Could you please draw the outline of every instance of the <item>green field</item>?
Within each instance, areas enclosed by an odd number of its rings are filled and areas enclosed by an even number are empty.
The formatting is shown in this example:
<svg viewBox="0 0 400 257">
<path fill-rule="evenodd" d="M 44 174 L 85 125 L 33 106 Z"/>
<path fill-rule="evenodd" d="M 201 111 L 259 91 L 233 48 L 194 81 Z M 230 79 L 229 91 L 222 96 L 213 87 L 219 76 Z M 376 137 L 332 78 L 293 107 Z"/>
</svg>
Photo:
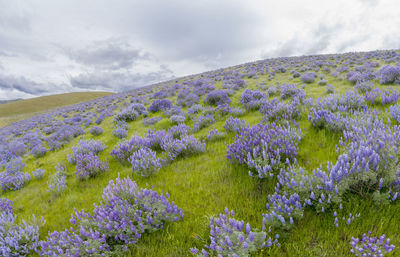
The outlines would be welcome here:
<svg viewBox="0 0 400 257">
<path fill-rule="evenodd" d="M 76 92 L 72 93 L 69 93 L 53 95 L 39 97 L 1 104 L 0 105 L 0 127 L 22 120 L 29 118 L 35 115 L 43 112 L 52 109 L 87 101 L 95 99 L 112 94 L 108 92 Z"/>
<path fill-rule="evenodd" d="M 111 116 L 100 125 L 105 130 L 102 135 L 94 137 L 88 133 L 74 140 L 60 150 L 47 153 L 44 157 L 36 159 L 31 155 L 23 158 L 27 165 L 24 171 L 29 173 L 39 167 L 47 170 L 43 180 L 33 180 L 19 191 L 6 192 L 1 196 L 13 200 L 19 220 L 30 219 L 33 213 L 38 217 L 43 216 L 47 221 L 40 231 L 41 240 L 45 238 L 49 231 L 62 230 L 71 226 L 69 221 L 74 208 L 92 211 L 95 204 L 100 202 L 103 189 L 112 178 L 130 176 L 141 187 L 152 188 L 158 192 L 168 192 L 172 201 L 183 210 L 185 216 L 182 221 L 169 224 L 163 229 L 157 232 L 145 235 L 136 245 L 132 246 L 125 256 L 143 256 L 158 257 L 193 256 L 188 249 L 192 247 L 202 248 L 209 243 L 209 218 L 222 212 L 226 207 L 235 211 L 237 219 L 250 223 L 253 228 L 261 228 L 262 220 L 261 214 L 266 212 L 267 196 L 275 191 L 276 178 L 268 181 L 250 177 L 246 167 L 232 163 L 226 157 L 227 145 L 233 142 L 234 135 L 228 133 L 223 140 L 207 143 L 207 151 L 202 154 L 175 161 L 168 167 L 163 167 L 160 172 L 147 178 L 132 173 L 131 166 L 123 166 L 109 154 L 119 140 L 112 133 L 114 124 Z M 360 213 L 361 217 L 354 220 L 350 225 L 344 224 L 335 228 L 331 212 L 319 213 L 310 209 L 306 211 L 304 218 L 291 231 L 273 230 L 270 235 L 280 234 L 280 247 L 272 247 L 254 254 L 251 256 L 299 256 L 303 257 L 314 256 L 328 257 L 345 256 L 353 256 L 350 252 L 351 237 L 360 237 L 369 230 L 377 235 L 386 234 L 394 245 L 400 245 L 400 223 L 399 219 L 400 203 L 383 206 L 374 205 L 372 200 L 349 194 L 343 205 L 343 210 L 338 216 Z M 306 170 L 311 171 L 330 162 L 335 162 L 338 157 L 335 146 L 339 144 L 341 134 L 328 131 L 315 129 L 308 120 L 308 110 L 305 106 L 298 122 L 303 134 L 299 147 L 298 162 Z M 110 171 L 86 181 L 78 181 L 75 176 L 75 166 L 69 164 L 66 156 L 72 152 L 72 147 L 82 138 L 91 138 L 100 139 L 108 147 L 99 157 L 109 163 Z M 0 105 L 0 119 L 14 115 L 21 117 L 59 106 L 62 98 L 65 105 L 99 97 L 108 93 L 79 93 L 70 95 L 52 96 L 50 101 L 38 98 Z M 69 188 L 57 199 L 48 192 L 46 182 L 58 163 L 66 163 L 68 172 L 67 183 Z M 249 89 L 257 89 L 263 81 L 267 86 L 285 83 L 302 84 L 299 78 L 293 79 L 289 73 L 279 73 L 271 80 L 267 82 L 267 76 L 245 79 Z M 129 123 L 129 138 L 134 135 L 143 136 L 150 129 L 167 129 L 171 126 L 168 119 L 161 114 L 163 120 L 155 125 L 144 126 L 141 119 Z M 344 93 L 354 86 L 345 80 L 325 74 L 327 80 L 334 85 L 337 93 Z M 327 95 L 325 87 L 312 82 L 304 87 L 308 97 L 319 97 Z M 209 127 L 193 134 L 196 138 L 204 139 L 212 127 L 222 132 L 225 120 L 220 120 Z M 243 117 L 249 125 L 254 125 L 261 121 L 263 115 L 258 111 L 248 111 Z M 232 96 L 232 105 L 238 105 L 243 88 Z M 399 256 L 399 249 L 386 256 Z M 149 118 L 159 116 L 161 113 L 149 114 Z M 188 120 L 185 125 L 193 126 L 193 121 Z M 218 82 L 215 87 L 222 88 L 222 83 Z M 385 108 L 381 108 L 383 115 L 387 115 Z M 176 96 L 169 98 L 176 102 Z M 386 86 L 376 85 L 381 88 Z"/>
</svg>

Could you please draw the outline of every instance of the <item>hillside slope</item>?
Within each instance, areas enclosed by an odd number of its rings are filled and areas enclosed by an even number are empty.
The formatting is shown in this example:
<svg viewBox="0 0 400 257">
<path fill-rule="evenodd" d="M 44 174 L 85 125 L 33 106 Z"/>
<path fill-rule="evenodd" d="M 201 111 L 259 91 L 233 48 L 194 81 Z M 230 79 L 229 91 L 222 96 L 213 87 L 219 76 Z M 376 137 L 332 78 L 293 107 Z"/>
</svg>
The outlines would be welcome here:
<svg viewBox="0 0 400 257">
<path fill-rule="evenodd" d="M 0 129 L 0 184 L 3 190 L 0 200 L 0 213 L 17 216 L 16 224 L 32 220 L 32 215 L 45 218 L 46 222 L 30 229 L 30 233 L 39 237 L 41 256 L 58 256 L 70 251 L 86 252 L 88 256 L 109 256 L 190 257 L 199 248 L 209 253 L 198 252 L 196 256 L 247 256 L 354 257 L 352 243 L 371 230 L 371 237 L 389 237 L 391 242 L 383 246 L 372 239 L 371 250 L 378 249 L 388 256 L 400 256 L 400 201 L 400 153 L 400 103 L 400 51 L 375 51 L 369 52 L 268 59 L 186 77 L 57 109 Z M 33 237 L 30 244 L 23 240 L 15 244 L 27 247 L 30 256 L 38 256 L 32 249 L 39 244 L 37 237 Z M 0 227 L 9 228 L 9 222 L 0 223 Z M 227 214 L 225 209 L 234 211 Z M 397 246 L 392 252 L 392 244 Z"/>
<path fill-rule="evenodd" d="M 73 93 L 68 93 L 45 96 L 28 99 L 24 99 L 16 101 L 0 104 L 0 126 L 4 126 L 11 123 L 28 118 L 38 113 L 52 109 L 74 104 L 82 102 L 88 101 L 112 94 L 114 93 L 106 92 L 75 92 Z"/>
</svg>

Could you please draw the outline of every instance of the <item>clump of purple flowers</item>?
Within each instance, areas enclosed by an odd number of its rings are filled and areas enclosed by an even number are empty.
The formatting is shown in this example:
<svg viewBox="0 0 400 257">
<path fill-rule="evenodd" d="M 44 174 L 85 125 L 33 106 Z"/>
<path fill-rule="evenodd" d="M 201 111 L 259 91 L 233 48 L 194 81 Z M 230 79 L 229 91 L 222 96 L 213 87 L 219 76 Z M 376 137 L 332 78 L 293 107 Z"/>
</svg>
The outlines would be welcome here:
<svg viewBox="0 0 400 257">
<path fill-rule="evenodd" d="M 97 126 L 93 126 L 90 130 L 89 132 L 94 136 L 97 136 L 102 134 L 103 133 L 103 129 L 102 128 Z"/>
<path fill-rule="evenodd" d="M 178 125 L 173 126 L 168 130 L 168 134 L 172 135 L 174 139 L 175 138 L 180 138 L 185 135 L 188 135 L 191 129 L 190 127 L 184 124 L 180 124 Z"/>
<path fill-rule="evenodd" d="M 143 120 L 143 124 L 146 126 L 152 125 L 162 120 L 162 117 L 155 117 L 151 118 L 144 118 Z"/>
<path fill-rule="evenodd" d="M 370 92 L 374 87 L 373 83 L 370 81 L 357 81 L 355 86 L 354 87 L 359 93 L 363 93 Z"/>
<path fill-rule="evenodd" d="M 25 165 L 22 161 L 22 157 L 18 157 L 11 159 L 6 166 L 6 170 L 4 172 L 0 172 L 0 185 L 3 191 L 14 190 L 18 190 L 25 186 L 31 179 L 31 177 L 29 173 L 23 173 L 22 170 L 25 166 Z"/>
<path fill-rule="evenodd" d="M 5 211 L 0 209 L 0 252 L 2 256 L 26 256 L 33 253 L 38 251 L 39 243 L 39 226 L 44 224 L 46 222 L 42 219 L 40 222 L 35 220 L 35 216 L 33 216 L 33 220 L 29 222 L 22 220 L 21 224 L 16 224 L 17 215 L 13 214 L 13 211 L 7 210 Z"/>
<path fill-rule="evenodd" d="M 197 94 L 189 93 L 190 94 L 179 96 L 181 95 L 178 95 L 178 99 L 177 104 L 183 106 L 187 106 L 189 107 L 194 105 L 195 104 L 199 103 L 200 99 L 198 95 Z"/>
<path fill-rule="evenodd" d="M 393 119 L 397 121 L 399 124 L 400 122 L 400 104 L 397 104 L 389 107 L 390 113 Z"/>
<path fill-rule="evenodd" d="M 42 144 L 38 144 L 32 148 L 31 151 L 30 151 L 35 158 L 39 158 L 44 156 L 47 152 L 47 150 Z"/>
<path fill-rule="evenodd" d="M 201 105 L 197 104 L 192 106 L 188 109 L 188 114 L 193 115 L 200 113 L 204 110 L 204 107 Z"/>
<path fill-rule="evenodd" d="M 313 72 L 310 72 L 306 73 L 299 78 L 305 83 L 313 83 L 317 76 L 317 74 Z"/>
<path fill-rule="evenodd" d="M 33 170 L 33 175 L 35 179 L 40 180 L 44 177 L 45 171 L 44 169 L 40 168 L 36 169 L 34 172 Z"/>
<path fill-rule="evenodd" d="M 78 144 L 72 147 L 72 153 L 67 156 L 68 161 L 72 164 L 76 164 L 78 155 L 82 154 L 86 154 L 90 153 L 97 154 L 101 153 L 106 148 L 105 144 L 98 140 L 92 139 L 87 139 L 89 140 L 81 139 Z"/>
<path fill-rule="evenodd" d="M 383 67 L 379 70 L 380 82 L 382 84 L 390 84 L 394 83 L 396 84 L 400 83 L 400 66 L 393 66 L 387 65 Z"/>
<path fill-rule="evenodd" d="M 399 91 L 396 89 L 392 87 L 388 89 L 381 90 L 381 104 L 384 105 L 395 103 L 398 101 L 399 97 Z"/>
<path fill-rule="evenodd" d="M 77 179 L 82 180 L 88 179 L 88 178 L 97 176 L 99 174 L 108 171 L 109 168 L 107 163 L 100 160 L 98 156 L 93 152 L 89 152 L 87 153 L 81 153 L 77 154 L 76 159 L 76 170 L 75 174 L 77 178 Z"/>
<path fill-rule="evenodd" d="M 185 122 L 186 118 L 184 115 L 172 115 L 170 118 L 170 123 L 173 124 L 183 124 Z"/>
<path fill-rule="evenodd" d="M 66 174 L 66 169 L 65 165 L 59 164 L 55 167 L 56 172 L 52 175 L 50 176 L 48 181 L 47 184 L 49 188 L 48 191 L 49 192 L 53 193 L 55 196 L 59 196 L 67 187 L 66 178 L 67 172 Z"/>
<path fill-rule="evenodd" d="M 202 115 L 198 117 L 195 121 L 193 125 L 193 132 L 197 132 L 202 129 L 211 125 L 214 123 L 215 123 L 215 119 L 213 115 L 214 114 L 205 114 L 207 115 Z"/>
<path fill-rule="evenodd" d="M 224 129 L 228 132 L 236 133 L 236 134 L 240 133 L 240 131 L 247 127 L 248 127 L 245 120 L 244 119 L 229 117 L 223 126 Z"/>
<path fill-rule="evenodd" d="M 329 94 L 331 94 L 335 92 L 335 89 L 333 85 L 327 85 L 326 88 L 326 92 Z"/>
<path fill-rule="evenodd" d="M 279 86 L 280 92 L 280 98 L 282 99 L 286 99 L 297 96 L 297 97 L 301 98 L 305 97 L 305 91 L 301 89 L 298 88 L 297 85 L 293 84 L 284 84 Z"/>
<path fill-rule="evenodd" d="M 270 121 L 274 121 L 278 122 L 282 121 L 291 120 L 299 117 L 300 115 L 300 101 L 296 96 L 293 100 L 288 103 L 286 102 L 282 102 L 276 99 L 274 99 L 271 101 L 264 101 L 260 109 L 261 114 L 263 114 L 263 120 L 267 122 Z"/>
<path fill-rule="evenodd" d="M 182 157 L 186 157 L 194 155 L 205 151 L 206 145 L 206 144 L 201 142 L 193 136 L 186 135 L 179 139 L 173 139 L 172 137 L 168 137 L 163 140 L 161 144 L 161 146 L 162 150 L 166 151 L 168 156 L 168 159 L 171 161 L 177 158 Z"/>
<path fill-rule="evenodd" d="M 136 120 L 139 116 L 140 114 L 133 108 L 128 107 L 124 109 L 121 112 L 117 113 L 114 117 L 114 121 L 116 122 L 123 121 L 127 122 Z"/>
<path fill-rule="evenodd" d="M 13 210 L 13 202 L 11 200 L 4 198 L 0 198 L 0 213 L 5 212 L 11 212 L 12 214 Z"/>
<path fill-rule="evenodd" d="M 167 131 L 163 130 L 158 130 L 154 131 L 149 129 L 147 135 L 145 139 L 147 143 L 147 146 L 153 150 L 161 150 L 161 143 L 168 138 L 171 138 L 166 134 L 168 134 Z"/>
<path fill-rule="evenodd" d="M 77 230 L 72 229 L 59 232 L 49 233 L 47 241 L 41 241 L 42 250 L 41 255 L 58 256 L 81 256 L 81 252 L 91 256 L 99 256 L 116 254 L 120 254 L 127 250 L 129 245 L 135 244 L 145 232 L 153 232 L 163 228 L 165 223 L 170 222 L 175 222 L 182 219 L 184 215 L 181 209 L 174 204 L 168 201 L 169 195 L 164 196 L 152 190 L 139 188 L 136 183 L 129 178 L 122 179 L 118 178 L 110 181 L 108 186 L 104 189 L 102 197 L 103 201 L 96 205 L 93 214 L 86 213 L 84 210 L 80 211 L 75 210 L 75 213 L 69 221 L 80 228 Z"/>
<path fill-rule="evenodd" d="M 224 90 L 215 90 L 206 95 L 205 102 L 205 103 L 212 106 L 225 104 L 229 104 L 231 101 L 226 91 Z"/>
<path fill-rule="evenodd" d="M 150 141 L 141 137 L 133 136 L 130 140 L 126 140 L 117 144 L 115 148 L 111 151 L 111 155 L 117 159 L 120 163 L 125 164 L 129 161 L 130 156 L 136 151 L 137 151 L 142 148 L 146 147 L 150 147 Z"/>
<path fill-rule="evenodd" d="M 128 128 L 127 124 L 125 123 L 119 123 L 118 123 L 115 128 L 112 132 L 114 136 L 118 137 L 119 139 L 126 138 L 128 134 Z M 126 124 L 127 125 L 123 125 L 125 124 Z"/>
<path fill-rule="evenodd" d="M 294 161 L 298 152 L 298 144 L 301 138 L 301 130 L 290 125 L 277 125 L 272 122 L 265 125 L 259 124 L 252 127 L 245 127 L 236 134 L 234 143 L 228 146 L 227 158 L 232 161 L 235 160 L 242 164 L 246 164 L 250 169 L 255 170 L 260 178 L 272 176 L 274 172 L 278 171 L 285 163 Z M 252 175 L 251 171 L 249 174 Z"/>
<path fill-rule="evenodd" d="M 390 239 L 388 238 L 383 234 L 382 236 L 378 237 L 370 237 L 371 233 L 371 231 L 370 230 L 367 234 L 363 234 L 361 242 L 359 238 L 352 238 L 352 243 L 351 241 L 352 249 L 349 251 L 352 253 L 356 256 L 383 256 L 393 251 L 395 247 L 395 245 L 390 245 Z"/>
<path fill-rule="evenodd" d="M 216 217 L 211 217 L 210 224 L 210 244 L 205 246 L 201 251 L 196 248 L 192 248 L 190 249 L 192 253 L 199 257 L 217 256 L 246 257 L 252 253 L 261 249 L 270 247 L 278 241 L 267 238 L 267 233 L 263 231 L 252 231 L 250 224 L 243 221 L 239 221 L 233 218 L 234 216 L 234 211 L 229 211 L 226 207 L 225 213 L 221 213 Z"/>
<path fill-rule="evenodd" d="M 155 99 L 152 104 L 148 109 L 150 112 L 154 113 L 162 110 L 166 110 L 171 108 L 172 107 L 172 103 L 171 100 L 167 99 Z"/>
<path fill-rule="evenodd" d="M 185 116 L 185 114 L 182 110 L 182 107 L 180 106 L 172 106 L 172 107 L 166 110 L 165 110 L 164 114 L 165 116 L 170 118 L 171 116 L 176 115 L 181 116 Z"/>
<path fill-rule="evenodd" d="M 144 177 L 148 177 L 158 172 L 162 166 L 159 158 L 157 158 L 156 154 L 157 153 L 149 148 L 141 148 L 135 152 L 134 151 L 129 160 L 132 165 L 132 170 L 134 173 L 138 173 L 142 176 Z"/>
<path fill-rule="evenodd" d="M 266 97 L 266 94 L 261 92 L 257 90 L 253 90 L 246 89 L 241 96 L 240 102 L 245 109 L 252 110 L 258 110 L 260 107 L 263 101 Z"/>
<path fill-rule="evenodd" d="M 311 108 L 310 113 L 308 118 L 309 120 L 313 125 L 315 127 L 320 129 L 325 128 L 335 132 L 340 132 L 349 127 L 351 123 L 350 122 L 350 118 L 348 114 L 346 113 L 343 114 L 339 112 L 333 112 L 327 109 Z"/>
</svg>

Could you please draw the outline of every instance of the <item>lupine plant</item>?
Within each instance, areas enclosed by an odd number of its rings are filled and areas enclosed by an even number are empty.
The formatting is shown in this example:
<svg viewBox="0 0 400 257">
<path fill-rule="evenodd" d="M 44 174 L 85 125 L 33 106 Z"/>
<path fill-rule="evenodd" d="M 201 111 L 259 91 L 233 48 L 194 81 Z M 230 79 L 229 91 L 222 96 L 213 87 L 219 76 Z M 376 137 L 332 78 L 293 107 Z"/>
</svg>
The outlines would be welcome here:
<svg viewBox="0 0 400 257">
<path fill-rule="evenodd" d="M 155 117 L 151 118 L 144 118 L 143 120 L 143 124 L 146 126 L 152 125 L 162 120 L 162 117 Z"/>
<path fill-rule="evenodd" d="M 175 125 L 177 124 L 181 124 L 185 122 L 186 118 L 185 116 L 179 115 L 172 115 L 170 118 L 170 123 Z"/>
<path fill-rule="evenodd" d="M 86 154 L 90 153 L 97 154 L 101 153 L 106 148 L 105 144 L 98 140 L 90 139 L 89 140 L 81 139 L 78 144 L 72 147 L 72 154 L 67 155 L 68 161 L 72 164 L 76 164 L 77 159 L 78 155 L 82 154 Z"/>
<path fill-rule="evenodd" d="M 43 179 L 45 172 L 45 170 L 41 168 L 36 169 L 33 173 L 32 173 L 35 179 L 39 180 Z"/>
<path fill-rule="evenodd" d="M 317 76 L 317 74 L 313 72 L 308 72 L 301 76 L 301 80 L 305 83 L 310 83 L 314 82 L 314 81 Z"/>
<path fill-rule="evenodd" d="M 248 127 L 248 126 L 245 121 L 245 120 L 237 118 L 233 118 L 231 117 L 227 119 L 223 127 L 227 132 L 230 132 L 238 134 L 242 130 Z"/>
<path fill-rule="evenodd" d="M 58 196 L 67 188 L 66 177 L 67 174 L 65 165 L 59 164 L 55 167 L 56 172 L 52 175 L 50 176 L 48 181 L 47 184 L 49 188 L 47 191 L 52 193 L 53 195 Z"/>
<path fill-rule="evenodd" d="M 36 221 L 35 216 L 33 216 L 33 220 L 29 222 L 22 220 L 21 224 L 16 224 L 17 216 L 11 211 L 6 211 L 0 210 L 0 252 L 1 256 L 9 257 L 18 256 L 26 256 L 35 252 L 38 251 L 39 243 L 39 226 L 44 225 L 45 222 L 42 217 L 41 221 Z"/>
<path fill-rule="evenodd" d="M 206 114 L 208 115 L 203 115 L 198 117 L 195 121 L 193 125 L 193 130 L 194 132 L 198 132 L 198 131 L 215 123 L 215 119 L 213 115 L 214 114 Z"/>
<path fill-rule="evenodd" d="M 99 174 L 105 172 L 109 170 L 108 164 L 105 162 L 101 161 L 97 155 L 93 152 L 84 153 L 82 152 L 83 153 L 78 153 L 76 157 L 76 170 L 75 174 L 77 178 L 77 179 L 82 180 L 88 179 L 88 178 L 97 176 Z"/>
<path fill-rule="evenodd" d="M 400 83 L 400 66 L 395 66 L 385 65 L 387 66 L 382 67 L 379 72 L 380 74 L 380 83 L 383 84 L 387 84 L 396 83 L 396 84 Z"/>
<path fill-rule="evenodd" d="M 22 157 L 17 157 L 12 159 L 8 162 L 6 166 L 6 170 L 4 172 L 0 172 L 0 185 L 3 191 L 13 190 L 12 191 L 18 190 L 25 186 L 31 179 L 31 177 L 29 173 L 25 173 L 21 171 L 25 166 L 25 165 L 22 161 Z"/>
<path fill-rule="evenodd" d="M 257 90 L 251 91 L 253 90 L 246 89 L 241 96 L 240 102 L 245 109 L 252 110 L 258 110 L 260 107 L 264 99 L 266 98 L 266 94 L 261 92 Z"/>
<path fill-rule="evenodd" d="M 209 105 L 217 105 L 228 104 L 232 101 L 231 100 L 225 90 L 214 90 L 207 95 L 205 99 L 205 103 Z"/>
<path fill-rule="evenodd" d="M 117 144 L 113 150 L 111 151 L 111 155 L 119 161 L 120 163 L 125 164 L 129 161 L 129 158 L 133 153 L 141 148 L 150 146 L 150 144 L 149 140 L 140 137 L 134 136 L 129 140 L 126 140 Z"/>
<path fill-rule="evenodd" d="M 0 198 L 0 213 L 5 212 L 11 212 L 12 214 L 13 210 L 13 202 L 11 200 L 4 198 Z"/>
<path fill-rule="evenodd" d="M 99 205 L 95 205 L 92 215 L 83 210 L 81 211 L 75 210 L 75 213 L 70 220 L 72 224 L 80 228 L 76 230 L 72 228 L 61 232 L 50 232 L 46 241 L 41 241 L 41 255 L 48 256 L 108 256 L 117 254 L 121 254 L 128 249 L 128 246 L 136 243 L 141 237 L 143 233 L 153 232 L 163 228 L 165 223 L 170 222 L 175 222 L 181 220 L 184 216 L 182 210 L 173 203 L 168 202 L 169 195 L 164 196 L 152 190 L 139 188 L 136 183 L 128 177 L 123 179 L 119 178 L 111 180 L 103 192 L 102 201 Z"/>
<path fill-rule="evenodd" d="M 245 224 L 245 222 L 234 219 L 234 211 L 229 211 L 226 207 L 225 213 L 221 213 L 215 217 L 211 217 L 210 224 L 210 244 L 205 246 L 205 249 L 200 250 L 196 248 L 191 248 L 190 251 L 195 255 L 199 257 L 219 256 L 236 257 L 245 257 L 250 256 L 251 253 L 261 249 L 270 247 L 277 242 L 277 240 L 273 240 L 269 237 L 267 240 L 267 233 L 263 231 L 252 230 L 249 223 Z"/>
<path fill-rule="evenodd" d="M 292 127 L 288 122 L 286 125 L 277 125 L 274 123 L 267 123 L 266 125 L 258 124 L 252 127 L 246 127 L 236 134 L 234 143 L 228 146 L 227 158 L 232 161 L 236 160 L 241 164 L 246 164 L 248 167 L 256 172 L 260 178 L 263 178 L 273 176 L 285 163 L 294 161 L 298 152 L 298 144 L 301 138 L 301 130 L 296 127 Z M 252 175 L 253 171 L 248 173 Z"/>
<path fill-rule="evenodd" d="M 34 146 L 31 150 L 32 155 L 36 158 L 38 158 L 42 157 L 47 153 L 47 149 L 41 144 L 37 144 L 39 145 Z"/>
<path fill-rule="evenodd" d="M 367 234 L 363 234 L 362 239 L 352 237 L 352 241 L 351 243 L 352 249 L 349 251 L 356 256 L 384 256 L 388 253 L 392 252 L 396 246 L 390 244 L 390 239 L 383 235 L 379 237 L 371 237 L 371 230 Z"/>
<path fill-rule="evenodd" d="M 92 136 L 97 136 L 102 134 L 103 133 L 103 129 L 102 128 L 97 126 L 94 126 L 89 130 L 90 134 L 94 135 Z"/>
<path fill-rule="evenodd" d="M 148 177 L 158 172 L 162 166 L 160 161 L 157 157 L 155 152 L 149 148 L 140 148 L 132 154 L 129 160 L 132 165 L 132 171 L 139 174 L 144 177 Z"/>
<path fill-rule="evenodd" d="M 171 100 L 167 99 L 156 99 L 148 109 L 150 112 L 154 113 L 162 110 L 166 110 L 171 108 L 172 107 L 172 103 Z"/>
<path fill-rule="evenodd" d="M 172 137 L 168 137 L 164 140 L 162 141 L 161 146 L 162 150 L 166 151 L 168 156 L 168 159 L 171 161 L 179 157 L 185 157 L 192 156 L 192 155 L 204 152 L 206 149 L 206 144 L 201 142 L 193 136 L 190 136 L 186 135 L 178 139 L 173 139 Z"/>
</svg>

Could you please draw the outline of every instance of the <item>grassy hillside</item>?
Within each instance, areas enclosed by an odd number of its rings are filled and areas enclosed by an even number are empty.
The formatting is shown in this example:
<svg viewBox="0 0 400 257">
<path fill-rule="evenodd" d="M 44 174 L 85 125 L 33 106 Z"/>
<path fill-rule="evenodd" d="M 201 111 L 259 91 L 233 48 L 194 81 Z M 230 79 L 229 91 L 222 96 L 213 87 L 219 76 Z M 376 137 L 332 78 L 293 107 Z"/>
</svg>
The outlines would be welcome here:
<svg viewBox="0 0 400 257">
<path fill-rule="evenodd" d="M 31 121 L 21 122 L 13 127 L 0 129 L 0 143 L 6 146 L 0 156 L 6 162 L 11 163 L 4 152 L 23 156 L 24 167 L 21 172 L 32 174 L 38 167 L 46 171 L 42 179 L 32 178 L 18 190 L 4 190 L 1 197 L 12 200 L 18 221 L 31 220 L 32 214 L 47 221 L 39 230 L 40 240 L 46 240 L 49 232 L 60 231 L 73 227 L 79 232 L 78 225 L 69 223 L 75 208 L 91 213 L 102 200 L 103 189 L 116 177 L 130 177 L 142 188 L 151 188 L 158 193 L 169 194 L 169 200 L 182 209 L 185 218 L 176 222 L 167 222 L 163 228 L 151 233 L 146 232 L 120 256 L 194 256 L 189 250 L 193 247 L 201 249 L 210 244 L 210 218 L 224 212 L 225 207 L 235 211 L 235 218 L 250 224 L 253 231 L 262 229 L 263 215 L 272 213 L 274 203 L 270 197 L 275 193 L 282 196 L 297 190 L 303 208 L 288 204 L 295 209 L 292 222 L 287 216 L 285 225 L 267 222 L 265 232 L 273 239 L 278 238 L 279 243 L 239 256 L 323 256 L 327 257 L 354 256 L 350 251 L 352 238 L 359 238 L 370 230 L 373 236 L 386 235 L 396 247 L 394 251 L 384 256 L 400 256 L 400 235 L 400 202 L 396 201 L 399 179 L 395 172 L 400 169 L 400 158 L 396 149 L 400 144 L 400 127 L 389 109 L 398 103 L 399 93 L 396 84 L 381 84 L 378 73 L 384 65 L 396 66 L 400 59 L 400 53 L 392 51 L 271 59 L 237 66 L 179 79 L 69 107 Z M 207 144 L 204 152 L 184 155 L 165 162 L 159 171 L 146 178 L 133 171 L 132 163 L 121 164 L 111 153 L 121 142 L 134 136 L 145 138 L 150 131 L 171 130 L 171 109 L 141 115 L 130 112 L 135 118 L 127 123 L 127 135 L 123 140 L 116 137 L 116 128 L 122 125 L 114 120 L 130 111 L 134 103 L 140 103 L 148 109 L 158 99 L 169 99 L 176 107 L 189 95 L 185 89 L 199 96 L 199 103 L 204 109 L 197 114 L 192 113 L 193 107 L 184 106 L 176 111 L 176 115 L 185 115 L 184 124 L 192 129 L 186 133 Z M 274 176 L 259 178 L 255 167 L 227 159 L 228 149 L 242 133 L 239 128 L 236 132 L 228 131 L 224 125 L 230 116 L 245 120 L 247 126 L 278 124 L 302 131 L 295 152 L 295 160 L 290 159 L 290 154 L 284 155 L 273 170 Z M 107 148 L 97 156 L 109 166 L 108 171 L 83 180 L 77 178 L 77 165 L 71 164 L 67 157 L 83 138 L 100 140 Z M 313 178 L 310 184 L 337 173 L 333 166 L 342 168 L 337 174 L 347 174 L 341 181 L 338 175 L 332 180 L 332 189 L 321 189 L 314 184 L 315 199 L 310 206 L 306 202 L 311 199 L 308 182 L 304 188 L 299 182 L 306 178 Z M 59 195 L 49 192 L 50 177 L 56 173 L 55 168 L 60 163 L 66 166 L 66 189 Z M 229 112 L 226 105 L 208 106 L 206 98 L 215 88 L 229 93 Z M 312 111 L 323 105 L 326 112 L 343 118 L 319 123 L 311 123 Z M 377 74 L 364 85 L 374 87 L 364 91 L 346 75 L 352 71 L 360 71 L 360 75 L 371 76 L 373 70 Z M 243 95 L 246 90 L 258 91 L 265 95 L 251 109 L 244 104 Z M 40 138 L 47 151 L 43 157 L 34 157 L 27 149 Z M 162 146 L 154 149 L 158 158 L 167 160 L 174 151 Z M 194 129 L 198 121 L 211 113 L 214 120 L 200 129 Z M 227 133 L 218 140 L 206 140 L 212 129 Z M 265 168 L 274 161 L 268 156 L 259 155 L 257 161 Z M 303 83 L 302 75 L 313 71 L 317 76 L 314 81 Z M 377 132 L 357 139 L 354 135 L 375 128 Z M 89 131 L 96 126 L 102 128 L 103 133 L 94 137 Z M 73 137 L 66 132 L 82 127 L 84 134 L 78 133 Z M 284 96 L 287 84 L 294 85 L 289 97 Z M 290 185 L 282 182 L 285 176 L 293 176 Z M 340 166 L 346 156 L 350 160 L 347 166 Z M 168 136 L 164 135 L 160 140 L 168 146 Z M 387 133 L 399 133 L 394 136 L 382 136 L 383 130 Z M 373 155 L 368 155 L 369 149 L 377 144 Z M 335 94 L 327 92 L 327 86 L 333 86 Z M 369 114 L 372 110 L 378 111 L 374 119 Z M 153 124 L 147 122 L 153 118 L 161 119 Z M 345 138 L 352 138 L 354 144 L 347 144 Z M 373 101 L 371 91 L 380 95 Z M 274 117 L 270 118 L 267 113 L 275 110 Z M 279 107 L 267 107 L 272 103 L 278 103 Z M 372 162 L 378 159 L 379 165 L 374 167 Z M 296 115 L 288 117 L 293 108 Z M 367 122 L 380 120 L 372 126 Z M 385 138 L 375 143 L 373 138 Z M 117 243 L 108 237 L 109 244 Z M 362 160 L 356 153 L 365 155 Z M 354 89 L 354 94 L 344 95 Z M 244 152 L 251 153 L 256 147 Z M 295 172 L 302 168 L 303 174 Z M 142 144 L 139 148 L 150 148 Z M 235 256 L 226 253 L 221 256 Z M 19 146 L 25 141 L 24 148 Z"/>
<path fill-rule="evenodd" d="M 31 117 L 36 114 L 45 111 L 56 108 L 69 105 L 92 100 L 98 98 L 112 94 L 108 92 L 75 92 L 73 93 L 69 93 L 52 95 L 33 98 L 29 99 L 21 100 L 0 104 L 0 126 L 4 126 L 11 123 Z"/>
</svg>

